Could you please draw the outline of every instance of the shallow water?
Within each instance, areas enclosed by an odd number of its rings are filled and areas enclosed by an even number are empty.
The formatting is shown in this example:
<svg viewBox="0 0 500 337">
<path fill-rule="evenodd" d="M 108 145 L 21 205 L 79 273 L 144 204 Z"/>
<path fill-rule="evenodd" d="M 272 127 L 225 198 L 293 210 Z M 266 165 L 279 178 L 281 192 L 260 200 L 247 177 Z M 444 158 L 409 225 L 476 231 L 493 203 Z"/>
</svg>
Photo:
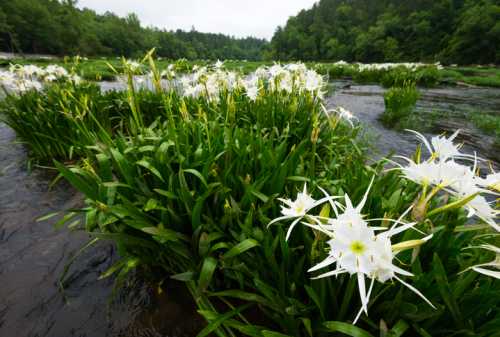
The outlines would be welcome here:
<svg viewBox="0 0 500 337">
<path fill-rule="evenodd" d="M 116 258 L 113 245 L 103 242 L 83 253 L 70 268 L 62 292 L 58 285 L 59 279 L 68 261 L 89 238 L 86 234 L 65 229 L 56 230 L 53 226 L 54 220 L 36 223 L 36 218 L 48 213 L 81 205 L 82 199 L 68 184 L 60 183 L 50 190 L 49 185 L 54 176 L 52 172 L 36 169 L 29 174 L 26 165 L 27 158 L 24 146 L 13 144 L 16 134 L 9 128 L 0 122 L 0 337 L 66 337 L 70 336 L 89 337 L 195 336 L 204 322 L 196 313 L 190 296 L 180 284 L 170 283 L 161 295 L 152 287 L 144 283 L 139 276 L 132 277 L 128 285 L 112 297 L 114 279 L 98 280 L 99 275 L 110 267 Z M 442 117 L 434 129 L 434 133 L 452 130 L 457 127 L 464 129 L 463 136 L 459 139 L 464 142 L 466 152 L 475 150 L 500 163 L 499 154 L 488 147 L 492 137 L 484 136 L 469 123 L 464 120 L 464 114 L 473 109 L 500 114 L 500 89 L 439 88 L 423 90 L 417 109 L 423 113 L 432 110 L 442 111 Z M 414 137 L 407 133 L 384 129 L 378 118 L 384 109 L 383 96 L 384 88 L 372 85 L 355 85 L 349 82 L 340 81 L 334 83 L 336 91 L 328 100 L 329 106 L 340 105 L 354 112 L 366 127 L 369 135 L 374 141 L 373 159 L 379 158 L 392 151 L 399 154 L 412 155 L 416 145 Z M 116 82 L 102 82 L 102 90 L 123 89 L 124 85 Z"/>
<path fill-rule="evenodd" d="M 114 279 L 97 280 L 99 276 L 111 266 L 116 258 L 112 244 L 102 242 L 85 251 L 72 265 L 65 279 L 63 292 L 57 285 L 69 260 L 90 238 L 82 232 L 70 232 L 66 229 L 56 230 L 53 225 L 55 220 L 36 222 L 37 218 L 53 211 L 58 211 L 82 205 L 81 197 L 67 184 L 60 183 L 50 190 L 49 185 L 54 176 L 45 170 L 35 169 L 30 175 L 27 170 L 25 150 L 20 144 L 13 144 L 15 133 L 0 122 L 0 337 L 40 337 L 44 336 L 59 337 L 77 336 L 82 337 L 118 336 L 122 337 L 151 336 L 194 336 L 203 322 L 196 314 L 189 294 L 178 284 L 170 283 L 161 295 L 134 276 L 123 290 L 112 296 Z"/>
<path fill-rule="evenodd" d="M 442 88 L 420 89 L 421 96 L 417 103 L 416 112 L 425 116 L 435 112 L 438 117 L 431 127 L 423 133 L 428 136 L 444 133 L 450 134 L 461 128 L 457 141 L 464 143 L 463 151 L 471 154 L 475 151 L 484 158 L 492 161 L 494 166 L 498 168 L 500 161 L 500 150 L 493 145 L 494 139 L 477 128 L 466 118 L 467 114 L 473 112 L 484 112 L 500 115 L 500 89 L 490 88 L 477 88 L 446 87 Z M 387 129 L 382 124 L 379 119 L 385 108 L 383 94 L 387 90 L 377 85 L 357 85 L 347 81 L 335 81 L 334 86 L 334 92 L 327 101 L 329 107 L 341 106 L 353 112 L 365 127 L 367 135 L 371 139 L 374 146 L 373 157 L 377 159 L 390 153 L 394 153 L 408 156 L 414 153 L 417 143 L 415 138 L 411 133 Z M 420 129 L 417 124 L 414 129 Z"/>
</svg>

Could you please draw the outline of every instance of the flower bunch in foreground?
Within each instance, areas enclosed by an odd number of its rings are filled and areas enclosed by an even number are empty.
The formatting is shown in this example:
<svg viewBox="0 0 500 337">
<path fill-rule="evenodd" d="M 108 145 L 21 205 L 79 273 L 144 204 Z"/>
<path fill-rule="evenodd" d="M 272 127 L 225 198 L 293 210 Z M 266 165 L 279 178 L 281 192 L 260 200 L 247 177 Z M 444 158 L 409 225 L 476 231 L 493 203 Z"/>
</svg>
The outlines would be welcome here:
<svg viewBox="0 0 500 337">
<path fill-rule="evenodd" d="M 394 236 L 414 227 L 416 222 L 408 223 L 402 220 L 409 212 L 411 208 L 404 212 L 399 219 L 382 219 L 387 222 L 392 223 L 392 227 L 379 227 L 369 225 L 370 221 L 380 221 L 381 219 L 365 219 L 361 212 L 367 200 L 373 182 L 373 178 L 371 183 L 359 204 L 354 206 L 348 194 L 342 196 L 330 196 L 322 189 L 325 197 L 316 201 L 307 191 L 305 187 L 303 192 L 299 193 L 296 200 L 280 199 L 284 204 L 281 211 L 282 215 L 269 223 L 273 224 L 279 221 L 294 219 L 288 230 L 286 238 L 288 240 L 293 229 L 301 219 L 302 224 L 319 233 L 323 233 L 328 239 L 329 250 L 326 258 L 314 267 L 310 268 L 309 273 L 334 265 L 336 268 L 313 278 L 322 278 L 346 273 L 357 277 L 358 290 L 361 301 L 361 308 L 354 320 L 355 324 L 363 312 L 368 314 L 368 305 L 375 280 L 382 283 L 392 280 L 397 280 L 419 296 L 430 305 L 434 306 L 417 289 L 402 279 L 403 276 L 412 276 L 412 274 L 393 263 L 397 254 L 405 249 L 414 248 L 425 243 L 433 235 L 406 242 L 393 243 Z M 310 211 L 327 202 L 335 214 L 333 218 L 320 215 L 312 215 Z M 344 204 L 338 201 L 343 198 Z M 366 279 L 370 280 L 368 286 Z"/>
</svg>

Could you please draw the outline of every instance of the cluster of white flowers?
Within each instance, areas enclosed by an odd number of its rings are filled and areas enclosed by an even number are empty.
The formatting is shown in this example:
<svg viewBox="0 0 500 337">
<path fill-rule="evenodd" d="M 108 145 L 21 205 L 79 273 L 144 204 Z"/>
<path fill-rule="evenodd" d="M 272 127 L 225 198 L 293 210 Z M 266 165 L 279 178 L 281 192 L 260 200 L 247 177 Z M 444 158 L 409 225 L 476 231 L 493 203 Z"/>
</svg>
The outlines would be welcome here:
<svg viewBox="0 0 500 337">
<path fill-rule="evenodd" d="M 430 157 L 424 161 L 416 162 L 406 157 L 398 156 L 408 162 L 404 165 L 398 165 L 406 178 L 426 187 L 431 186 L 435 188 L 434 193 L 443 190 L 463 201 L 469 217 L 475 215 L 484 221 L 496 230 L 500 232 L 500 226 L 495 222 L 500 211 L 493 208 L 484 195 L 490 194 L 497 197 L 500 185 L 500 173 L 493 173 L 483 178 L 477 175 L 477 158 L 460 152 L 460 146 L 452 143 L 458 134 L 458 130 L 448 138 L 441 136 L 432 137 L 430 142 L 420 133 L 409 130 L 415 134 L 430 153 Z M 459 163 L 457 160 L 461 162 L 472 161 L 472 166 Z"/>
<path fill-rule="evenodd" d="M 323 77 L 314 71 L 309 69 L 303 64 L 289 64 L 284 66 L 277 64 L 270 67 L 260 67 L 254 72 L 246 76 L 240 74 L 232 71 L 224 70 L 223 63 L 219 61 L 211 67 L 200 67 L 194 66 L 192 74 L 186 75 L 180 78 L 180 82 L 184 96 L 194 97 L 205 96 L 211 100 L 217 100 L 222 91 L 232 91 L 238 89 L 243 89 L 248 97 L 253 101 L 257 99 L 261 90 L 265 88 L 272 92 L 282 92 L 290 93 L 295 92 L 302 93 L 306 92 L 310 93 L 315 97 L 322 98 L 324 93 L 323 91 L 325 84 Z"/>
<path fill-rule="evenodd" d="M 403 242 L 393 245 L 390 238 L 412 227 L 417 223 L 406 223 L 402 220 L 412 208 L 408 209 L 398 220 L 384 219 L 383 220 L 394 223 L 390 228 L 369 226 L 369 221 L 380 221 L 381 219 L 365 219 L 361 212 L 367 200 L 370 189 L 373 183 L 373 179 L 360 203 L 355 208 L 347 194 L 342 197 L 338 196 L 330 196 L 322 189 L 325 197 L 320 200 L 316 200 L 309 195 L 305 186 L 303 192 L 299 193 L 296 200 L 278 199 L 284 204 L 281 211 L 282 216 L 271 221 L 269 225 L 280 221 L 294 219 L 288 230 L 286 238 L 288 240 L 294 227 L 303 219 L 302 224 L 326 235 L 330 238 L 328 242 L 329 250 L 327 258 L 308 271 L 313 272 L 335 264 L 335 269 L 314 278 L 320 278 L 335 276 L 346 273 L 357 276 L 359 294 L 361 299 L 361 309 L 354 321 L 355 324 L 363 312 L 368 313 L 368 304 L 375 280 L 383 283 L 393 279 L 398 281 L 414 292 L 428 303 L 433 306 L 418 290 L 401 279 L 398 275 L 412 276 L 412 274 L 393 264 L 396 255 L 402 250 L 416 247 L 424 243 L 433 236 L 428 236 L 418 240 Z M 308 214 L 312 209 L 328 202 L 335 215 L 333 218 Z M 367 290 L 366 277 L 371 281 Z M 343 197 L 345 204 L 338 202 Z"/>
<path fill-rule="evenodd" d="M 415 71 L 421 68 L 428 67 L 435 67 L 439 70 L 444 68 L 439 62 L 433 64 L 419 63 L 374 63 L 370 64 L 358 63 L 353 63 L 351 64 L 342 60 L 333 63 L 334 66 L 343 67 L 351 66 L 356 68 L 359 72 L 366 71 L 389 70 L 400 67 L 406 68 L 411 71 Z"/>
<path fill-rule="evenodd" d="M 48 65 L 47 67 L 43 68 L 33 65 L 11 65 L 7 71 L 0 71 L 0 86 L 10 93 L 22 93 L 31 90 L 41 90 L 44 84 L 59 81 L 70 81 L 76 84 L 81 83 L 81 78 L 76 75 L 69 74 L 65 68 L 57 65 Z"/>
<path fill-rule="evenodd" d="M 210 100 L 218 100 L 221 92 L 225 90 L 232 91 L 238 87 L 238 73 L 233 72 L 222 69 L 222 62 L 217 62 L 213 68 L 194 66 L 192 74 L 182 76 L 180 79 L 180 83 L 182 88 L 182 92 L 184 96 L 196 98 L 200 96 L 204 96 Z"/>
<path fill-rule="evenodd" d="M 276 64 L 268 68 L 264 67 L 259 68 L 256 72 L 261 77 L 268 81 L 271 91 L 283 91 L 290 93 L 295 90 L 301 93 L 304 92 L 308 92 L 321 98 L 323 97 L 325 83 L 324 78 L 315 71 L 307 68 L 304 63 L 291 63 L 283 66 L 279 64 Z"/>
<path fill-rule="evenodd" d="M 134 60 L 126 60 L 125 59 L 124 64 L 127 68 L 133 72 L 135 72 L 141 69 L 142 67 L 142 65 L 138 62 Z"/>
</svg>

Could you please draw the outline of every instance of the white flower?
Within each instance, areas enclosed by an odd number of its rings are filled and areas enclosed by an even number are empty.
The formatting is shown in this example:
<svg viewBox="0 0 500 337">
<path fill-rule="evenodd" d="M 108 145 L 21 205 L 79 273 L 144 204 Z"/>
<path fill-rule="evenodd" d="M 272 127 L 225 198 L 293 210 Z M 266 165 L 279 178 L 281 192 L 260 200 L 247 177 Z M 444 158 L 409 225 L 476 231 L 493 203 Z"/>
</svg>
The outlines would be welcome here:
<svg viewBox="0 0 500 337">
<path fill-rule="evenodd" d="M 256 100 L 258 96 L 259 90 L 257 86 L 246 87 L 246 94 L 252 102 Z"/>
<path fill-rule="evenodd" d="M 405 223 L 401 220 L 411 209 L 407 210 L 398 220 L 393 220 L 394 224 L 391 228 L 377 235 L 374 232 L 381 229 L 368 226 L 368 221 L 363 219 L 361 211 L 366 201 L 373 179 L 362 200 L 357 206 L 353 207 L 349 197 L 345 195 L 345 211 L 334 219 L 328 219 L 328 225 L 323 225 L 320 219 L 315 219 L 317 224 L 305 224 L 332 237 L 328 242 L 330 250 L 327 258 L 309 270 L 310 273 L 336 263 L 335 269 L 314 278 L 322 278 L 347 273 L 357 276 L 359 294 L 361 299 L 362 306 L 354 321 L 355 324 L 363 312 L 368 313 L 368 305 L 374 281 L 385 282 L 394 278 L 414 292 L 428 303 L 433 306 L 417 289 L 400 279 L 396 274 L 412 276 L 412 274 L 396 266 L 392 262 L 395 256 L 391 243 L 391 237 L 413 227 L 417 223 Z M 372 281 L 367 292 L 365 280 L 366 276 Z M 422 244 L 426 242 L 431 236 L 420 240 Z"/>
<path fill-rule="evenodd" d="M 333 110 L 336 111 L 339 117 L 347 121 L 352 125 L 350 126 L 354 126 L 353 122 L 352 121 L 356 119 L 357 119 L 352 112 L 340 106 Z"/>
<path fill-rule="evenodd" d="M 432 155 L 427 161 L 418 164 L 406 157 L 401 157 L 409 163 L 406 166 L 400 165 L 400 170 L 406 178 L 424 186 L 432 185 L 444 190 L 462 200 L 471 199 L 463 206 L 468 212 L 468 217 L 476 216 L 487 223 L 497 231 L 500 231 L 500 226 L 497 225 L 496 219 L 500 211 L 494 209 L 482 194 L 496 194 L 483 187 L 495 187 L 498 183 L 499 174 L 493 174 L 488 176 L 484 179 L 475 175 L 477 163 L 475 156 L 473 167 L 466 166 L 455 162 L 454 158 L 464 159 L 473 157 L 472 156 L 460 153 L 457 147 L 453 144 L 453 140 L 459 132 L 457 130 L 450 138 L 438 137 L 433 137 L 431 141 L 432 147 L 424 136 L 416 132 L 412 131 L 421 139 Z"/>
<path fill-rule="evenodd" d="M 467 158 L 471 158 L 474 156 L 467 155 L 460 152 L 460 145 L 456 145 L 452 142 L 457 136 L 460 130 L 456 130 L 449 138 L 442 136 L 435 136 L 431 138 L 431 143 L 427 140 L 425 136 L 418 132 L 413 130 L 406 130 L 413 133 L 422 141 L 422 142 L 430 153 L 432 158 L 437 158 L 443 162 L 449 159 L 456 159 L 454 158 L 462 159 Z"/>
<path fill-rule="evenodd" d="M 471 269 L 479 273 L 498 279 L 500 279 L 500 248 L 489 244 L 484 244 L 486 245 L 481 245 L 477 248 L 485 249 L 495 253 L 497 257 L 492 261 L 487 263 L 481 264 L 476 265 L 470 268 Z M 476 248 L 475 246 L 470 248 Z M 490 270 L 495 269 L 497 270 Z"/>
<path fill-rule="evenodd" d="M 295 200 L 279 198 L 277 199 L 285 205 L 281 205 L 281 212 L 282 216 L 275 219 L 271 221 L 268 225 L 269 226 L 275 223 L 283 220 L 294 219 L 287 232 L 286 240 L 288 240 L 293 229 L 300 220 L 312 209 L 326 201 L 334 199 L 335 198 L 329 197 L 323 198 L 319 200 L 313 199 L 307 192 L 307 186 L 305 183 L 303 191 L 298 193 Z"/>
<path fill-rule="evenodd" d="M 500 191 L 500 172 L 496 172 L 498 173 L 494 173 L 487 175 L 487 177 L 483 179 L 478 179 L 478 184 L 483 187 L 490 188 L 495 190 Z"/>
<path fill-rule="evenodd" d="M 78 85 L 83 81 L 81 77 L 77 75 L 72 75 L 70 79 L 75 85 Z"/>
<path fill-rule="evenodd" d="M 261 66 L 254 72 L 254 74 L 257 78 L 266 79 L 268 78 L 269 74 L 268 70 L 265 67 Z"/>
<path fill-rule="evenodd" d="M 275 78 L 282 74 L 283 73 L 287 71 L 279 64 L 275 64 L 268 69 L 268 74 L 269 72 L 270 77 Z"/>
<path fill-rule="evenodd" d="M 414 182 L 421 185 L 440 185 L 442 181 L 441 176 L 441 172 L 440 165 L 434 162 L 423 162 L 418 164 L 411 160 L 408 160 L 407 166 L 401 166 L 400 168 L 405 178 Z"/>
<path fill-rule="evenodd" d="M 305 88 L 306 90 L 311 92 L 315 92 L 322 89 L 323 87 L 323 77 L 314 71 L 312 70 L 307 70 L 305 80 Z"/>
<path fill-rule="evenodd" d="M 400 169 L 406 178 L 422 185 L 433 185 L 442 188 L 448 187 L 457 193 L 466 196 L 482 191 L 477 186 L 474 174 L 469 167 L 457 163 L 453 161 L 442 162 L 428 161 L 416 163 L 410 159 L 403 157 L 399 157 L 404 159 L 408 162 L 407 166 L 400 165 Z"/>
<path fill-rule="evenodd" d="M 26 65 L 22 66 L 18 65 L 14 65 L 10 67 L 10 71 L 15 72 L 19 77 L 26 78 L 30 78 L 36 76 L 43 76 L 46 72 L 41 68 L 37 66 L 33 65 Z"/>
<path fill-rule="evenodd" d="M 223 62 L 219 60 L 217 60 L 217 61 L 214 65 L 215 68 L 217 69 L 221 69 L 223 66 L 224 62 Z"/>
<path fill-rule="evenodd" d="M 134 72 L 141 68 L 141 64 L 136 61 L 130 60 L 126 60 L 125 63 L 129 69 L 133 72 Z"/>
<path fill-rule="evenodd" d="M 59 78 L 68 76 L 68 73 L 66 69 L 60 66 L 54 65 L 50 65 L 45 68 L 46 74 L 55 76 L 55 77 Z"/>
<path fill-rule="evenodd" d="M 48 82 L 52 82 L 57 80 L 57 77 L 53 74 L 51 74 L 47 76 L 44 79 L 44 81 Z"/>
<path fill-rule="evenodd" d="M 500 211 L 493 209 L 488 201 L 482 196 L 478 195 L 466 204 L 464 207 L 469 210 L 468 218 L 475 215 L 495 229 L 496 231 L 500 232 L 500 226 L 496 223 L 496 219 L 500 212 Z"/>
</svg>

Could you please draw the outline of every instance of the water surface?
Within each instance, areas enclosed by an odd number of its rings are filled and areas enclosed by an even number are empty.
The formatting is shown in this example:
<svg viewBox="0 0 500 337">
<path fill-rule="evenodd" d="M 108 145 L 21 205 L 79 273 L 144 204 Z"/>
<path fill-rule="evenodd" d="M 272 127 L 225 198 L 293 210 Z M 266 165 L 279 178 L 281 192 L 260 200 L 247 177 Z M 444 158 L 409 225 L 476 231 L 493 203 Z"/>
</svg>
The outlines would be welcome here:
<svg viewBox="0 0 500 337">
<path fill-rule="evenodd" d="M 162 294 L 141 280 L 140 275 L 131 278 L 129 283 L 120 291 L 113 295 L 114 279 L 97 280 L 116 261 L 116 255 L 112 244 L 101 242 L 82 253 L 71 266 L 64 283 L 64 291 L 59 285 L 60 278 L 71 257 L 91 238 L 83 232 L 71 232 L 66 229 L 54 229 L 54 220 L 37 222 L 37 218 L 53 211 L 59 211 L 82 205 L 82 197 L 63 181 L 50 190 L 49 186 L 55 174 L 47 170 L 35 169 L 30 174 L 27 170 L 27 155 L 22 145 L 14 143 L 16 134 L 9 128 L 0 122 L 0 337 L 67 337 L 71 336 L 86 337 L 115 336 L 125 337 L 154 336 L 195 336 L 203 322 L 194 310 L 194 305 L 187 291 L 179 284 L 167 282 Z"/>
</svg>

